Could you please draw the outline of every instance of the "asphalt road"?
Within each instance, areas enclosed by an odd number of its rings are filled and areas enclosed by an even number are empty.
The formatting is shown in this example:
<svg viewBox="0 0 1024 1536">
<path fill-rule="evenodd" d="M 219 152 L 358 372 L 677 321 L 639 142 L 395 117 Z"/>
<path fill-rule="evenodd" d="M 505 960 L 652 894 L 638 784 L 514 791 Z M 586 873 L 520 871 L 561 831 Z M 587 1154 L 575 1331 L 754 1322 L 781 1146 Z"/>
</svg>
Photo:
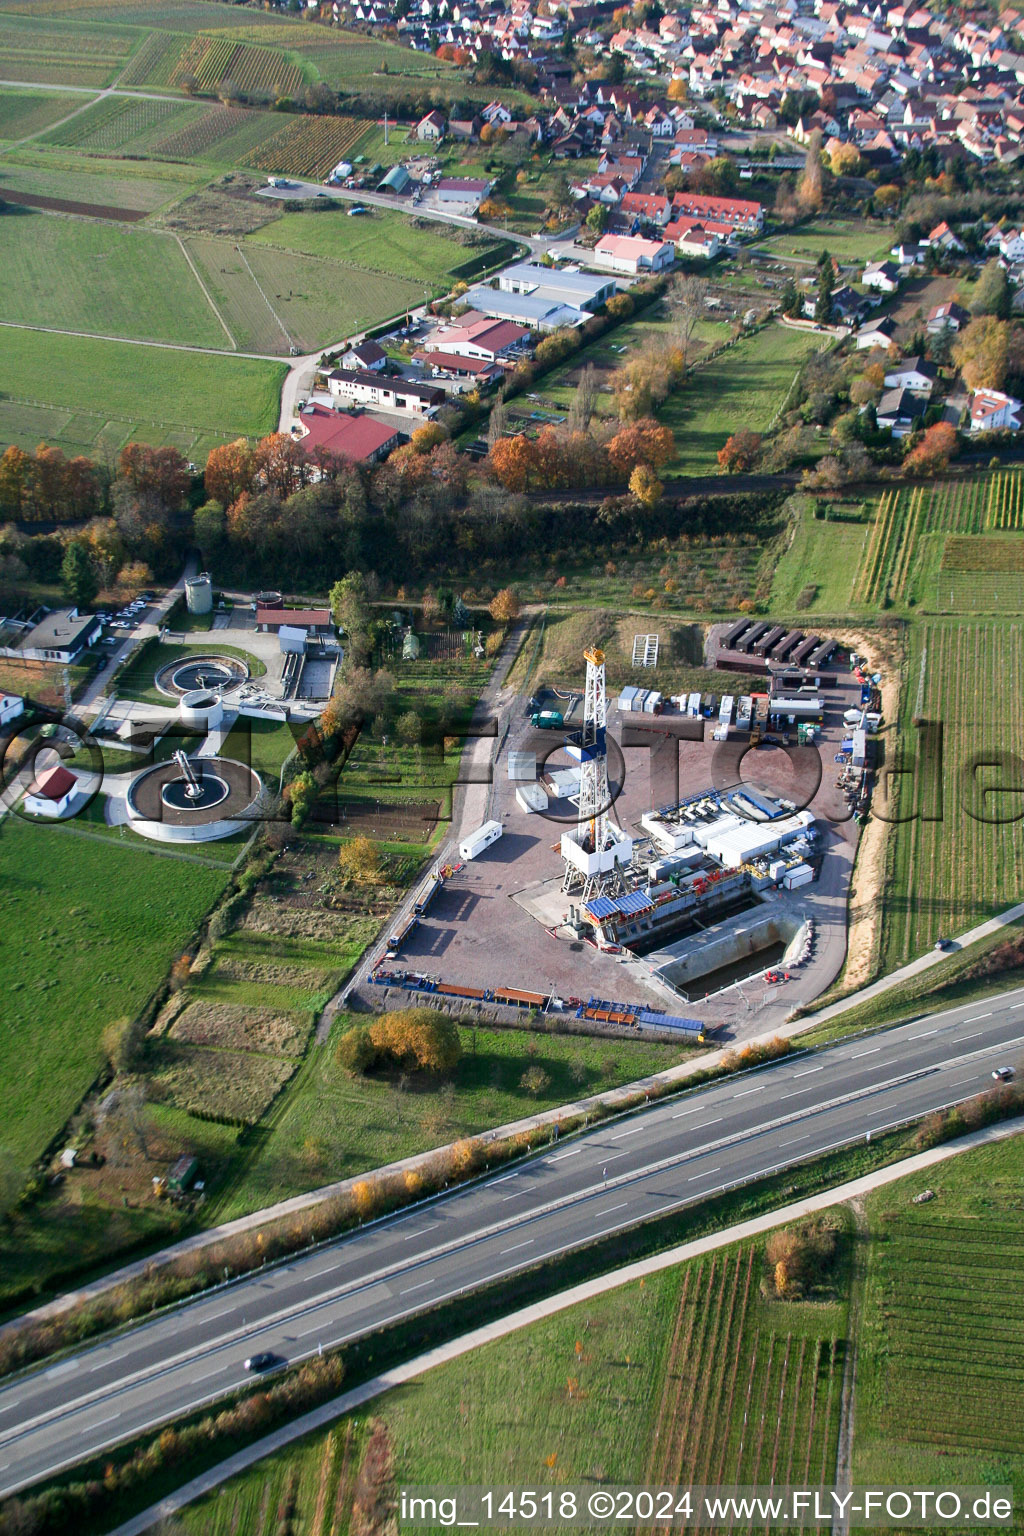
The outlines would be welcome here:
<svg viewBox="0 0 1024 1536">
<path fill-rule="evenodd" d="M 362 1230 L 317 1251 L 209 1294 L 130 1331 L 14 1380 L 0 1390 L 0 1496 L 5 1496 L 110 1445 L 185 1412 L 245 1382 L 244 1359 L 264 1349 L 294 1362 L 604 1234 L 714 1194 L 736 1181 L 761 1175 L 990 1087 L 993 1066 L 1024 1061 L 1024 988 L 740 1076 L 599 1127 L 516 1168 Z"/>
</svg>

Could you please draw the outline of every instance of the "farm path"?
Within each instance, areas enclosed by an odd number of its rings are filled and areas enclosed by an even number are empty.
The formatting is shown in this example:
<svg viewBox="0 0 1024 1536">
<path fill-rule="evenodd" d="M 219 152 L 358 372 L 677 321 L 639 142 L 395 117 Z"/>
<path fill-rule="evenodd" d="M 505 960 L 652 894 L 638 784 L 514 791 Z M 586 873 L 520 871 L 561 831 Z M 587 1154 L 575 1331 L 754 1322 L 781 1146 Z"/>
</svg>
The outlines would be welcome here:
<svg viewBox="0 0 1024 1536">
<path fill-rule="evenodd" d="M 215 302 L 206 284 L 202 278 L 185 244 L 176 233 L 174 237 L 193 275 L 210 307 L 225 333 L 231 346 L 232 351 L 237 352 L 238 348 L 237 342 Z"/>
<path fill-rule="evenodd" d="M 57 334 L 83 338 L 112 341 L 120 344 L 156 348 L 162 350 L 174 350 L 221 357 L 227 355 L 227 349 L 192 346 L 180 343 L 145 340 L 101 333 L 86 332 L 55 327 L 32 325 L 24 323 L 0 320 L 0 327 L 33 331 L 45 334 Z M 280 355 L 262 354 L 251 352 L 234 352 L 237 357 L 281 363 Z"/>
</svg>

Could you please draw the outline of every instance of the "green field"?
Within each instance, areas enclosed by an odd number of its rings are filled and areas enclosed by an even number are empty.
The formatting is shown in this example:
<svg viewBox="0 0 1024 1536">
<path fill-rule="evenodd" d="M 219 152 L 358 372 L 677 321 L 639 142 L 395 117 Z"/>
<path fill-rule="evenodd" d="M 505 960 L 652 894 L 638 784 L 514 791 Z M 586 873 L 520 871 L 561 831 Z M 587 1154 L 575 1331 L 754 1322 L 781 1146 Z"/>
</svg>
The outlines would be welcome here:
<svg viewBox="0 0 1024 1536">
<path fill-rule="evenodd" d="M 222 644 L 213 635 L 208 642 L 205 634 L 197 644 L 151 644 L 140 650 L 117 677 L 117 689 L 121 696 L 144 702 L 167 704 L 168 696 L 160 692 L 155 683 L 155 674 L 170 663 L 198 655 L 215 653 L 235 657 L 246 662 L 253 678 L 265 675 L 266 667 L 262 661 L 237 645 Z M 254 727 L 263 722 L 252 722 Z"/>
<path fill-rule="evenodd" d="M 857 221 L 834 219 L 816 219 L 811 228 L 780 232 L 758 243 L 757 249 L 769 252 L 777 258 L 793 257 L 813 261 L 825 250 L 842 263 L 862 263 L 887 256 L 896 238 L 895 228 L 871 220 Z"/>
<path fill-rule="evenodd" d="M 1024 1145 L 1019 1138 L 971 1152 L 878 1191 L 866 1199 L 871 1231 L 866 1291 L 858 1353 L 853 1474 L 856 1483 L 871 1485 L 874 1479 L 907 1487 L 1013 1484 L 1017 1506 L 1024 1492 L 1024 1437 L 1017 1407 L 1023 1386 L 1021 1342 L 1024 1338 L 1024 1308 L 1019 1280 L 1024 1251 L 1024 1219 L 1020 1198 Z M 935 1201 L 914 1206 L 913 1197 L 928 1187 L 935 1193 Z"/>
<path fill-rule="evenodd" d="M 0 185 L 11 191 L 62 199 L 81 204 L 128 210 L 143 214 L 152 212 L 180 198 L 204 179 L 203 173 L 192 166 L 174 165 L 147 160 L 136 162 L 94 155 L 82 156 L 55 146 L 41 148 L 35 143 L 7 153 L 0 164 Z"/>
<path fill-rule="evenodd" d="M 815 519 L 812 498 L 803 497 L 795 510 L 792 537 L 777 564 L 771 590 L 770 610 L 788 614 L 804 612 L 842 615 L 849 610 L 854 577 L 871 527 L 865 522 Z M 853 506 L 838 509 L 847 514 L 856 512 Z"/>
<path fill-rule="evenodd" d="M 917 623 L 911 633 L 901 705 L 898 742 L 886 737 L 886 765 L 909 770 L 896 779 L 897 791 L 891 808 L 877 800 L 876 807 L 901 820 L 892 828 L 881 925 L 882 969 L 886 971 L 930 949 L 937 936 L 956 933 L 1019 900 L 1024 878 L 1024 849 L 1020 836 L 1020 783 L 1011 758 L 1002 768 L 1000 754 L 1024 754 L 1024 727 L 1018 706 L 1024 680 L 1021 624 L 938 620 Z M 913 719 L 942 724 L 941 760 L 935 744 L 925 751 Z"/>
<path fill-rule="evenodd" d="M 0 845 L 0 904 L 4 941 L 0 956 L 0 1117 L 3 1145 L 23 1170 L 41 1153 L 72 1112 L 101 1066 L 100 1041 L 105 1025 L 134 1013 L 166 973 L 168 967 L 226 881 L 226 874 L 197 864 L 161 858 L 131 844 L 115 845 L 70 835 L 66 829 L 29 824 L 12 815 L 5 820 Z"/>
<path fill-rule="evenodd" d="M 717 453 L 731 433 L 741 430 L 765 431 L 780 410 L 799 369 L 809 355 L 822 347 L 822 337 L 811 332 L 790 330 L 771 323 L 754 334 L 740 339 L 708 364 L 698 369 L 681 389 L 671 395 L 659 412 L 659 418 L 674 430 L 678 455 L 665 469 L 668 474 L 697 475 L 717 472 Z"/>
<path fill-rule="evenodd" d="M 0 320 L 110 336 L 180 343 L 199 347 L 226 348 L 229 340 L 195 278 L 177 240 L 171 235 L 125 227 L 116 223 L 57 217 L 43 213 L 25 213 L 4 222 L 5 281 L 0 292 Z"/>
<path fill-rule="evenodd" d="M 11 90 L 9 94 L 0 98 L 0 139 L 15 141 L 43 131 L 51 124 L 72 112 L 82 104 L 81 96 L 25 90 Z"/>
<path fill-rule="evenodd" d="M 246 241 L 240 245 L 226 240 L 198 237 L 188 240 L 189 251 L 241 350 L 287 353 L 291 344 L 306 352 L 386 320 L 424 301 L 424 287 L 418 283 Z"/>
<path fill-rule="evenodd" d="M 478 243 L 463 243 L 459 233 L 446 232 L 443 227 L 386 210 L 372 209 L 359 218 L 349 217 L 344 203 L 319 213 L 287 213 L 249 238 L 247 246 L 259 244 L 298 251 L 431 286 L 447 281 L 454 267 L 498 249 L 496 242 L 481 239 Z"/>
<path fill-rule="evenodd" d="M 205 113 L 202 106 L 151 98 L 111 97 L 98 101 L 47 135 L 43 142 L 89 152 L 97 151 L 135 156 L 144 155 L 171 133 L 182 130 Z"/>
<path fill-rule="evenodd" d="M 0 360 L 0 438 L 33 449 L 42 439 L 75 452 L 115 450 L 131 439 L 177 446 L 199 461 L 211 445 L 245 434 L 259 435 L 276 429 L 283 364 L 226 356 L 194 354 L 162 348 L 4 328 Z"/>
</svg>

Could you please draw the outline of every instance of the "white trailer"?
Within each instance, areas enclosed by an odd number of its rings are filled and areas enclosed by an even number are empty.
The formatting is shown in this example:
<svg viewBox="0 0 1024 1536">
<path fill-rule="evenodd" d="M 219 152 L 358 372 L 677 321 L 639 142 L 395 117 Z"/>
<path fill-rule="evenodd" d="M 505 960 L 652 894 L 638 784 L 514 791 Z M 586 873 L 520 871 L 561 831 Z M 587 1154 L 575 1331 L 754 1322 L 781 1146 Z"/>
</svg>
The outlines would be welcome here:
<svg viewBox="0 0 1024 1536">
<path fill-rule="evenodd" d="M 470 861 L 477 857 L 481 852 L 501 837 L 503 830 L 501 823 L 495 820 L 490 820 L 477 829 L 473 831 L 460 841 L 459 850 L 460 857 L 465 861 Z"/>
</svg>

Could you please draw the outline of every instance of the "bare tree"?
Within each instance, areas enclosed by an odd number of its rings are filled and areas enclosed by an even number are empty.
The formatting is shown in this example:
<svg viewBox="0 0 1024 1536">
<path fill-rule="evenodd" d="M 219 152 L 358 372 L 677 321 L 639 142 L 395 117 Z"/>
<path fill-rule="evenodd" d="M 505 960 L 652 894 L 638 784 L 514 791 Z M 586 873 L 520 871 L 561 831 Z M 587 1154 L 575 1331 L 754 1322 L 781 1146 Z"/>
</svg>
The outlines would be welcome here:
<svg viewBox="0 0 1024 1536">
<path fill-rule="evenodd" d="M 677 284 L 674 297 L 675 331 L 680 346 L 684 371 L 688 367 L 690 343 L 698 321 L 704 316 L 706 299 L 710 288 L 708 279 L 695 275 L 687 275 Z"/>
<path fill-rule="evenodd" d="M 505 434 L 507 422 L 507 413 L 503 391 L 498 396 L 492 408 L 489 419 L 487 437 L 488 449 L 493 449 L 496 444 Z"/>
<path fill-rule="evenodd" d="M 568 416 L 568 425 L 570 432 L 587 431 L 595 408 L 597 390 L 596 372 L 593 364 L 589 363 L 580 371 L 575 392 Z"/>
</svg>

